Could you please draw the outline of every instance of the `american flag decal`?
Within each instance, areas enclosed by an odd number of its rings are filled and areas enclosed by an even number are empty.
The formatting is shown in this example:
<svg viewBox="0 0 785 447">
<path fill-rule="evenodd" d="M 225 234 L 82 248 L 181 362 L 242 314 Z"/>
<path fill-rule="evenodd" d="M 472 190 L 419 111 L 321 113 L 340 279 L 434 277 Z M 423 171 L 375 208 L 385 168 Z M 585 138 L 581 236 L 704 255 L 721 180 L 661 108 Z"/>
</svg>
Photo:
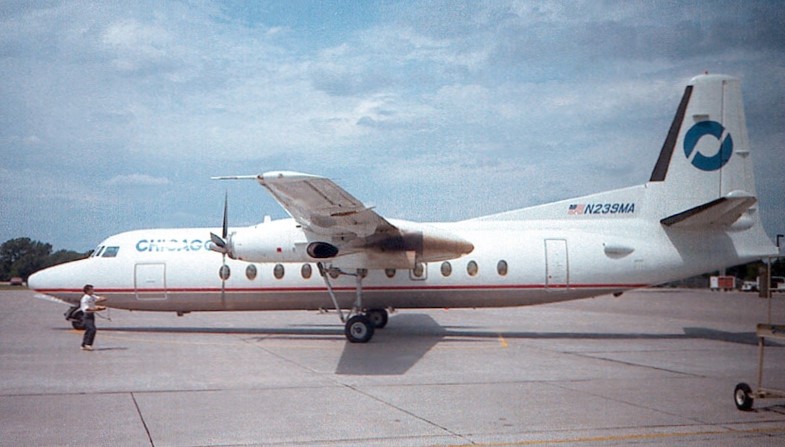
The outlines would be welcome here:
<svg viewBox="0 0 785 447">
<path fill-rule="evenodd" d="M 571 206 L 570 204 L 567 214 L 570 215 L 580 215 L 584 214 L 585 206 L 584 204 L 572 204 Z"/>
</svg>

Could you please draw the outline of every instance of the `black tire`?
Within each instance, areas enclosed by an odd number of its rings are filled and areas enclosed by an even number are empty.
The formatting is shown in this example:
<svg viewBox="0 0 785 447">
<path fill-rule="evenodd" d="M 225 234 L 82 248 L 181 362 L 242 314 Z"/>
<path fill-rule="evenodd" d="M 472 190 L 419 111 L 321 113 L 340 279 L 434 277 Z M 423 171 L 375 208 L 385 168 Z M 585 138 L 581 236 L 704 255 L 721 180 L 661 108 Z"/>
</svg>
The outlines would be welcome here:
<svg viewBox="0 0 785 447">
<path fill-rule="evenodd" d="M 71 322 L 73 328 L 77 330 L 84 330 L 85 327 L 83 321 L 83 313 L 78 306 L 72 306 L 65 313 L 66 320 Z"/>
<path fill-rule="evenodd" d="M 375 327 L 375 329 L 382 329 L 387 325 L 389 317 L 388 313 L 385 309 L 371 309 L 365 314 L 370 321 Z"/>
<path fill-rule="evenodd" d="M 356 315 L 348 320 L 345 326 L 345 335 L 348 341 L 352 343 L 367 343 L 373 337 L 375 328 L 372 322 L 364 315 Z"/>
<path fill-rule="evenodd" d="M 734 401 L 736 406 L 738 410 L 745 411 L 749 411 L 752 407 L 754 400 L 752 396 L 752 391 L 749 385 L 745 383 L 740 383 L 735 387 L 734 394 Z"/>
</svg>

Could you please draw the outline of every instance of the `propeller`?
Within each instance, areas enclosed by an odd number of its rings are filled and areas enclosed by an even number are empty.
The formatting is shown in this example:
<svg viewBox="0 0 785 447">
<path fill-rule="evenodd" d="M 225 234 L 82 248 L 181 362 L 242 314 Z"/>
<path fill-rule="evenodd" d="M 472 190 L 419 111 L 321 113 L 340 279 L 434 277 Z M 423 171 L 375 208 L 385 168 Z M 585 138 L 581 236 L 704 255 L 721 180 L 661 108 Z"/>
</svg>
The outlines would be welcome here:
<svg viewBox="0 0 785 447">
<path fill-rule="evenodd" d="M 221 287 L 221 293 L 222 303 L 225 299 L 225 283 L 228 276 L 228 267 L 226 264 L 226 257 L 231 249 L 227 242 L 228 234 L 228 191 L 225 195 L 222 228 L 222 233 L 220 237 L 214 233 L 210 232 L 210 238 L 212 242 L 210 249 L 222 254 L 222 264 L 220 272 L 219 271 L 222 282 Z"/>
<path fill-rule="evenodd" d="M 221 253 L 225 256 L 230 250 L 230 249 L 227 243 L 228 231 L 228 194 L 226 192 L 224 204 L 222 228 L 222 233 L 220 237 L 214 233 L 210 232 L 210 238 L 213 244 L 210 247 L 211 250 Z"/>
</svg>

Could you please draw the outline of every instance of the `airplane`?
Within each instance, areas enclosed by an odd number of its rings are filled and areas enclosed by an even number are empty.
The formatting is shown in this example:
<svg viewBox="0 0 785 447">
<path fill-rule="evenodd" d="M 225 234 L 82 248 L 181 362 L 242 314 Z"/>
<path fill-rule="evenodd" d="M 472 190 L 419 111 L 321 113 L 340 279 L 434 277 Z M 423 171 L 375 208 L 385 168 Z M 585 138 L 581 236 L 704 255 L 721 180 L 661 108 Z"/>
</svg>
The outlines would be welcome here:
<svg viewBox="0 0 785 447">
<path fill-rule="evenodd" d="M 95 284 L 112 309 L 176 312 L 179 316 L 194 311 L 337 310 L 348 342 L 366 343 L 388 323 L 389 309 L 446 308 L 480 308 L 534 305 L 606 295 L 668 282 L 776 255 L 778 251 L 761 225 L 739 79 L 724 75 L 706 74 L 693 77 L 686 87 L 648 183 L 644 184 L 456 222 L 422 223 L 385 218 L 327 178 L 282 170 L 249 176 L 217 177 L 221 179 L 256 180 L 292 217 L 265 221 L 254 226 L 229 228 L 225 201 L 222 228 L 151 229 L 119 233 L 101 242 L 89 258 L 44 269 L 29 277 L 30 289 L 77 306 L 85 283 Z"/>
</svg>

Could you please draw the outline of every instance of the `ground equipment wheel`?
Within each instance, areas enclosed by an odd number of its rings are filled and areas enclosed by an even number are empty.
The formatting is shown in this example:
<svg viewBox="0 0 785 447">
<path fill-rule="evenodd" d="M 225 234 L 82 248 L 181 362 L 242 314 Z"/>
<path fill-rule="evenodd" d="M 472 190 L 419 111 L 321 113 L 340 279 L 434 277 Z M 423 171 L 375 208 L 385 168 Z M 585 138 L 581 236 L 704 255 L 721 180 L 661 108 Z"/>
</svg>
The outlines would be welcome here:
<svg viewBox="0 0 785 447">
<path fill-rule="evenodd" d="M 752 391 L 749 385 L 745 383 L 740 383 L 735 387 L 734 394 L 734 401 L 738 410 L 747 411 L 751 409 L 754 400 L 752 396 Z"/>
</svg>

